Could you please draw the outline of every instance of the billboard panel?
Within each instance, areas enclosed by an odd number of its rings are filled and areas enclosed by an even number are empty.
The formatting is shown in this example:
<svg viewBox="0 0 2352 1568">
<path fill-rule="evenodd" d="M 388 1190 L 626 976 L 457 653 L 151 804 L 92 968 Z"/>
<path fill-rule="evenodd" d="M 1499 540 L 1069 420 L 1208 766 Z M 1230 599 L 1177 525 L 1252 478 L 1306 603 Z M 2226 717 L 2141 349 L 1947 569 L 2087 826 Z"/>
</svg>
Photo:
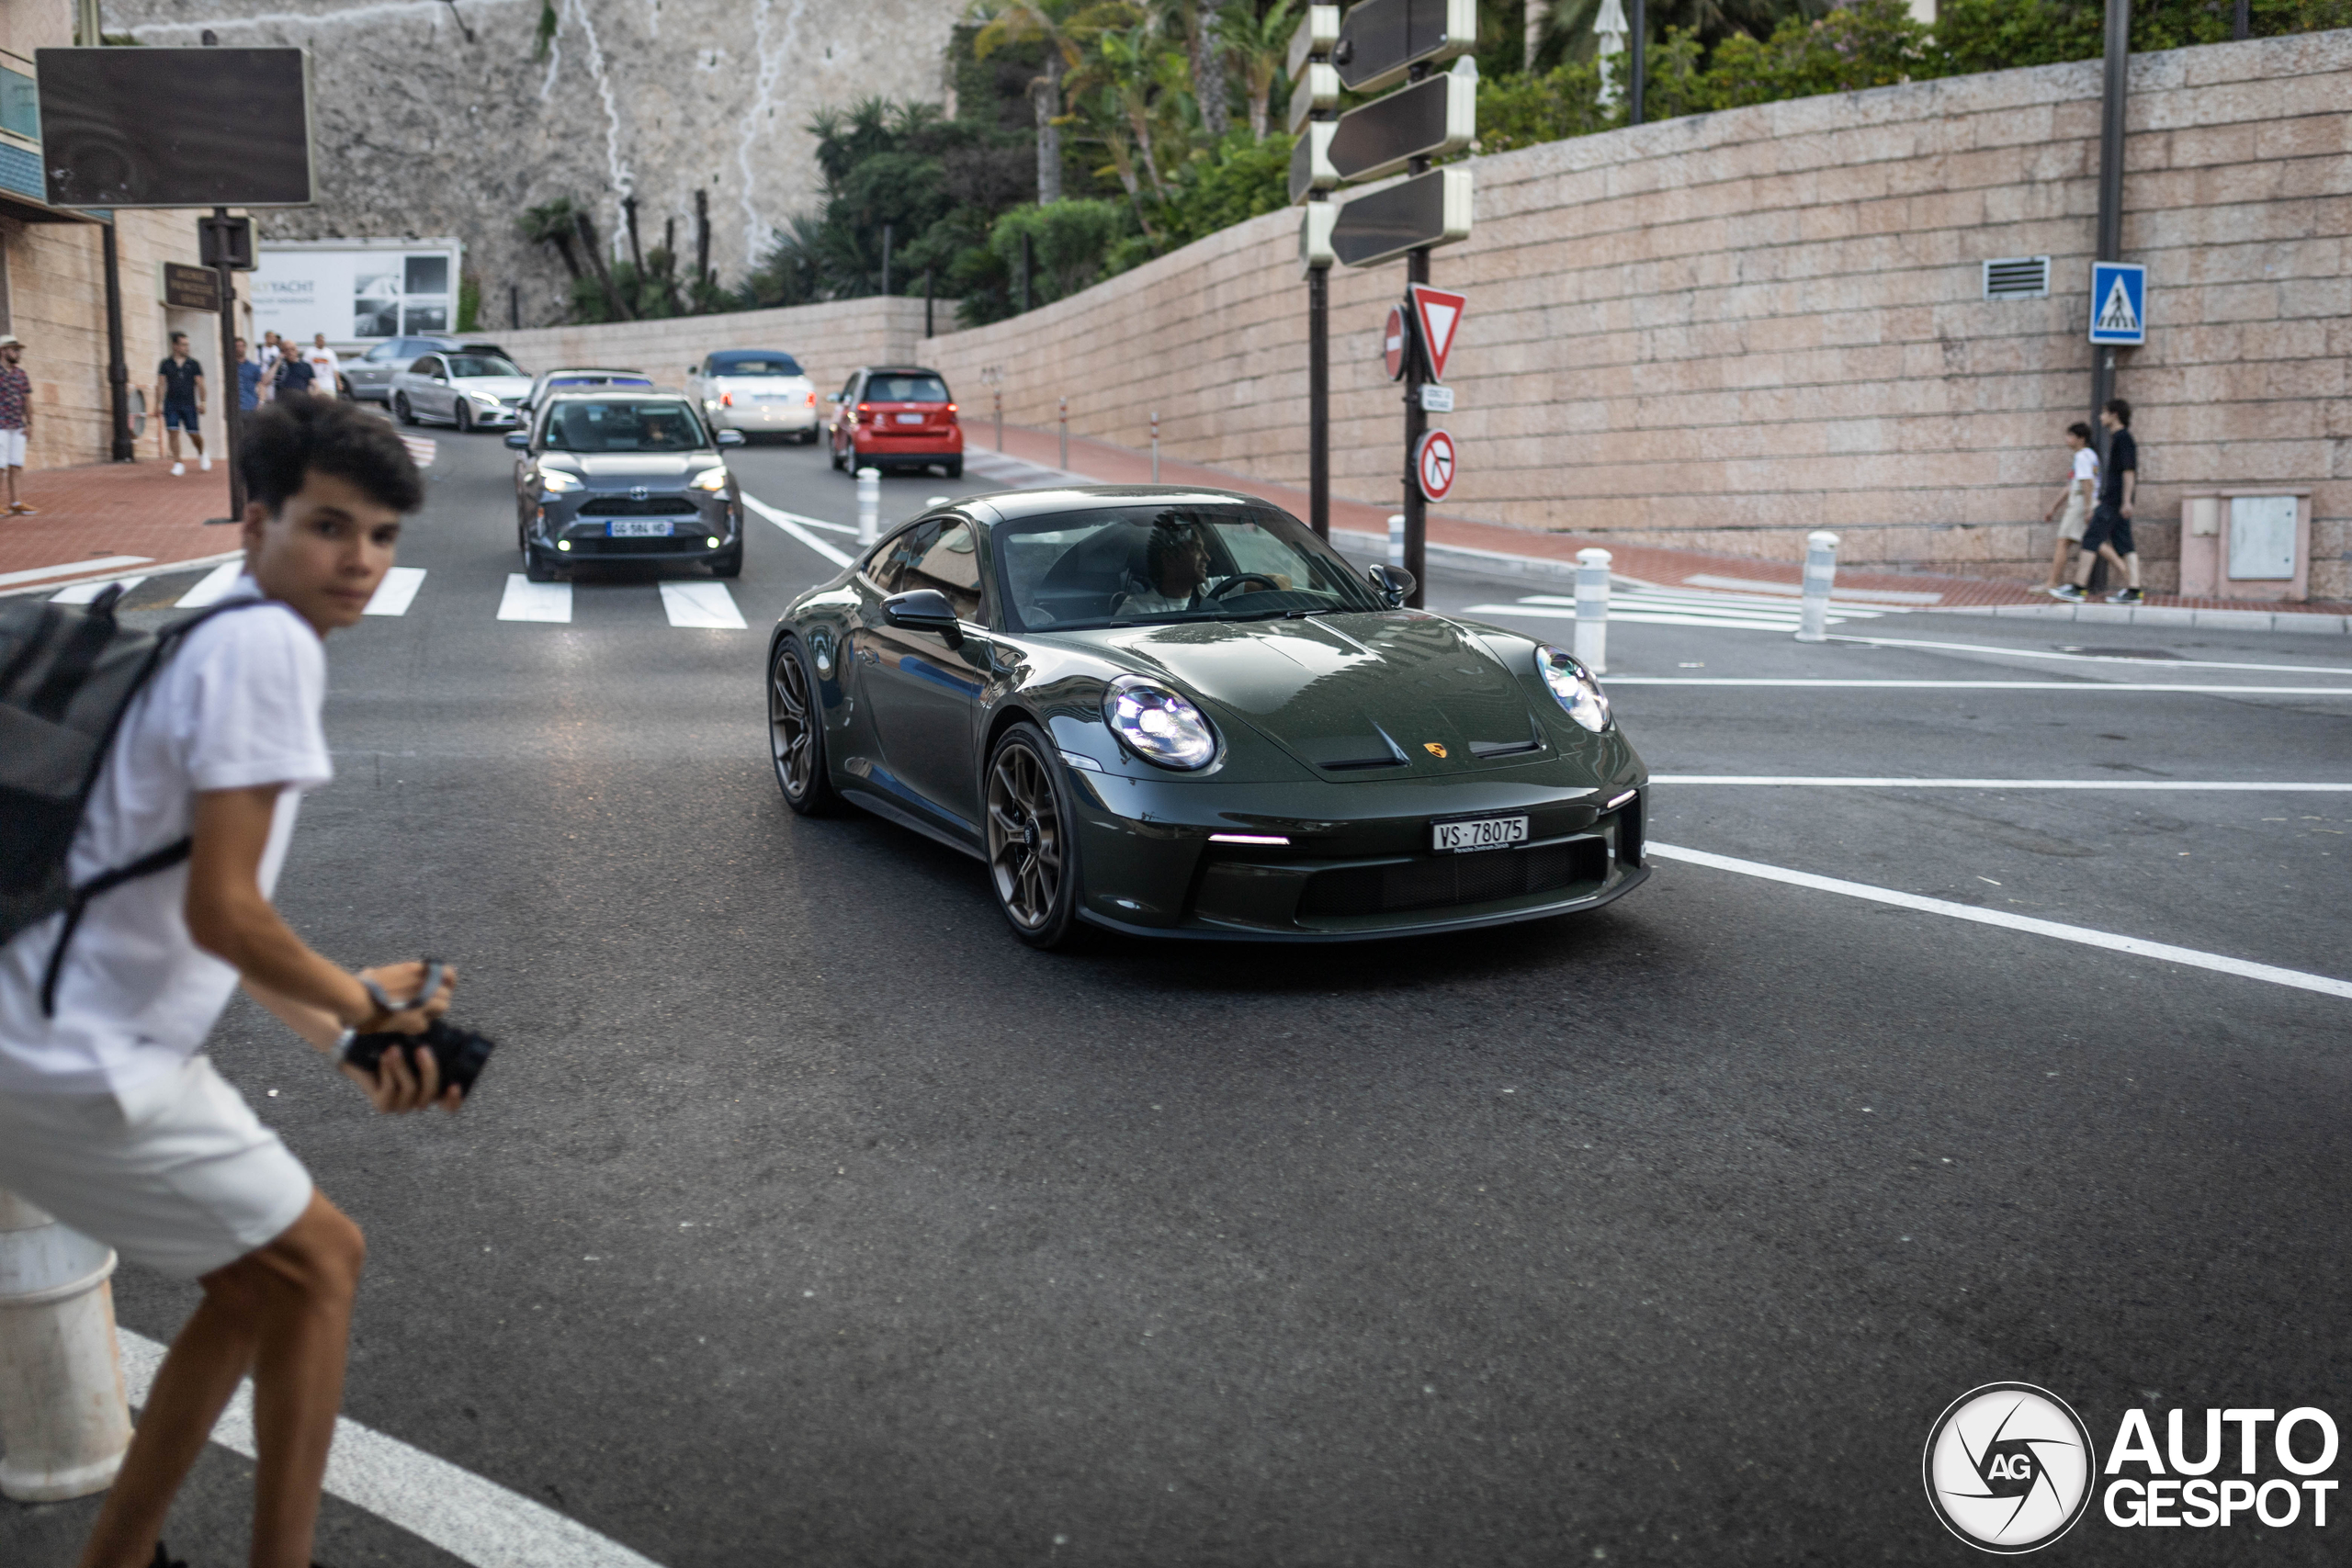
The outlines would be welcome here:
<svg viewBox="0 0 2352 1568">
<path fill-rule="evenodd" d="M 36 53 L 47 200 L 53 206 L 78 208 L 276 207 L 310 205 L 313 199 L 308 52 L 298 48 L 118 48 L 40 49 Z"/>
</svg>

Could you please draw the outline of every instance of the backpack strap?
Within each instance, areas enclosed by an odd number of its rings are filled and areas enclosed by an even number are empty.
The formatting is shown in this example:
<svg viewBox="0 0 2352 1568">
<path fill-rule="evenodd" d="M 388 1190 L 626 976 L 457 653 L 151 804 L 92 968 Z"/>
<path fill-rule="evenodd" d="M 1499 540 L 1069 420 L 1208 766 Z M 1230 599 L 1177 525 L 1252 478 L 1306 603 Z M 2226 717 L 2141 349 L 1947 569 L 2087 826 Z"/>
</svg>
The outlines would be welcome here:
<svg viewBox="0 0 2352 1568">
<path fill-rule="evenodd" d="M 64 913 L 63 927 L 44 971 L 40 992 L 40 1005 L 43 1017 L 53 1017 L 55 995 L 66 950 L 90 900 L 128 882 L 166 870 L 187 860 L 192 852 L 192 837 L 185 837 L 123 866 L 107 871 L 72 889 Z"/>
</svg>

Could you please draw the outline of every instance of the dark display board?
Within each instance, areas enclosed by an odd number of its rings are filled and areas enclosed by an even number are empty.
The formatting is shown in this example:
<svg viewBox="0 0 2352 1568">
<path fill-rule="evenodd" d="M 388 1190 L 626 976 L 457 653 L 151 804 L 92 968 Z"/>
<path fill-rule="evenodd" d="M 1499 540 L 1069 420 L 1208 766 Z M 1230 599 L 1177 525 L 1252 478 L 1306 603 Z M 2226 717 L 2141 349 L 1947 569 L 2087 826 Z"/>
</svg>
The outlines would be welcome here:
<svg viewBox="0 0 2352 1568">
<path fill-rule="evenodd" d="M 260 49 L 118 47 L 36 51 L 47 199 L 52 206 L 108 209 L 302 206 L 313 201 L 307 51 L 296 48 Z"/>
</svg>

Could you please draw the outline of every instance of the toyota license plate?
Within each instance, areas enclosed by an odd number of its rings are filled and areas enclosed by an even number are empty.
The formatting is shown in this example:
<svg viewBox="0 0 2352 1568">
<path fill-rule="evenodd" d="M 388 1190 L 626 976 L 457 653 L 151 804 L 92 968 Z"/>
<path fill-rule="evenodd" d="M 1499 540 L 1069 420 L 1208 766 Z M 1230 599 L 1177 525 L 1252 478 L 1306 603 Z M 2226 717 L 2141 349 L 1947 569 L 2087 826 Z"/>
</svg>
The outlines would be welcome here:
<svg viewBox="0 0 2352 1568">
<path fill-rule="evenodd" d="M 1464 852 L 1506 847 L 1528 839 L 1530 819 L 1526 815 L 1433 824 L 1433 849 L 1442 852 Z"/>
<path fill-rule="evenodd" d="M 895 417 L 896 423 L 902 425 L 913 424 L 918 425 L 925 423 L 926 416 L 921 413 L 899 412 Z"/>
<path fill-rule="evenodd" d="M 668 537 L 673 536 L 674 521 L 668 519 L 626 519 L 611 521 L 608 525 L 608 537 Z"/>
</svg>

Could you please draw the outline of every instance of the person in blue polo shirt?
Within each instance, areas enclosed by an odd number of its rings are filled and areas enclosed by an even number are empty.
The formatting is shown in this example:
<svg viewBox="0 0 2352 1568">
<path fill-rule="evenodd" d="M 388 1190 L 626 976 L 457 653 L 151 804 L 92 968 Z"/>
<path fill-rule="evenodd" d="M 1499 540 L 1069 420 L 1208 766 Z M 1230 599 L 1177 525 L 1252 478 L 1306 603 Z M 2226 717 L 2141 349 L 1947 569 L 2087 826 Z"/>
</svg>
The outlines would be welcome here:
<svg viewBox="0 0 2352 1568">
<path fill-rule="evenodd" d="M 237 361 L 238 406 L 241 411 L 253 412 L 259 407 L 259 389 L 264 369 L 263 365 L 249 355 L 246 341 L 242 338 L 233 340 Z"/>
</svg>

